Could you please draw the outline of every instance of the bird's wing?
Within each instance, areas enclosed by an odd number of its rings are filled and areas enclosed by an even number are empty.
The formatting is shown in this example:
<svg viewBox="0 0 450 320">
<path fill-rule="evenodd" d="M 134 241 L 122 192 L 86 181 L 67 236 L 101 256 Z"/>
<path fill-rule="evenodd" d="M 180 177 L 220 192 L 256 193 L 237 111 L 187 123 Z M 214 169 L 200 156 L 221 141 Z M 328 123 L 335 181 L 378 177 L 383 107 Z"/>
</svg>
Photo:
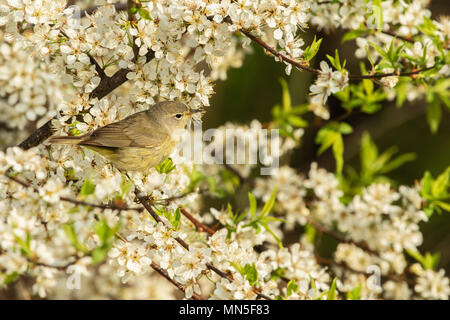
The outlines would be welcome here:
<svg viewBox="0 0 450 320">
<path fill-rule="evenodd" d="M 145 118 L 136 114 L 121 121 L 107 125 L 96 130 L 85 140 L 80 144 L 85 145 L 111 147 L 136 147 L 149 148 L 158 147 L 171 137 L 160 128 L 150 128 Z"/>
</svg>

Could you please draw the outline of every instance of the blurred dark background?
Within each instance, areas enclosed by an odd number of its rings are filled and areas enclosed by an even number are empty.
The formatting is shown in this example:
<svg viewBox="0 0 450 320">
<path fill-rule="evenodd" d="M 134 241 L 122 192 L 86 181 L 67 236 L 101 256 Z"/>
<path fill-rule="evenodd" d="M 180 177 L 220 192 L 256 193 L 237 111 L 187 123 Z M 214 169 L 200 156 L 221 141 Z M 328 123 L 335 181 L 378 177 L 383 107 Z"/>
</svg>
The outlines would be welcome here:
<svg viewBox="0 0 450 320">
<path fill-rule="evenodd" d="M 411 103 L 405 103 L 402 108 L 396 108 L 395 103 L 385 102 L 383 109 L 374 115 L 355 115 L 345 120 L 355 128 L 352 134 L 345 137 L 345 151 L 344 156 L 346 164 L 358 167 L 361 132 L 368 131 L 381 152 L 393 145 L 398 146 L 400 153 L 415 152 L 417 159 L 404 165 L 388 176 L 402 184 L 411 185 L 422 177 L 425 171 L 429 170 L 435 176 L 445 170 L 450 164 L 450 113 L 448 109 L 443 110 L 443 118 L 437 133 L 432 135 L 426 121 L 426 101 L 417 100 Z M 284 72 L 284 65 L 276 62 L 273 58 L 266 55 L 260 47 L 253 46 L 254 53 L 246 57 L 242 68 L 229 70 L 227 81 L 217 81 L 215 88 L 216 93 L 210 103 L 215 112 L 207 112 L 204 118 L 204 129 L 219 126 L 229 121 L 236 123 L 247 123 L 254 118 L 262 122 L 271 121 L 271 108 L 281 101 L 281 86 L 278 78 L 283 77 L 288 81 L 293 105 L 305 103 L 309 86 L 313 78 L 310 74 L 293 70 L 288 78 Z M 439 267 L 445 268 L 447 273 L 450 274 L 450 211 L 433 215 L 430 221 L 421 226 L 425 239 L 420 252 L 440 252 L 441 256 Z M 320 61 L 326 59 L 325 55 L 334 53 L 335 48 L 339 49 L 341 59 L 346 58 L 348 67 L 352 73 L 359 73 L 359 61 L 354 58 L 355 43 L 352 41 L 341 44 L 341 36 L 345 31 L 337 30 L 332 34 L 323 34 L 310 28 L 304 35 L 305 43 L 309 44 L 315 35 L 323 40 L 321 49 L 311 64 L 317 66 Z M 315 131 L 308 129 L 303 138 L 301 147 L 295 152 L 291 160 L 292 166 L 306 173 L 312 161 L 317 161 L 321 167 L 334 171 L 334 162 L 331 152 L 327 151 L 320 156 L 316 156 L 318 147 L 314 143 Z M 433 0 L 430 6 L 434 18 L 450 14 L 450 3 L 446 0 Z M 336 99 L 330 98 L 329 102 L 332 119 L 344 112 Z"/>
</svg>

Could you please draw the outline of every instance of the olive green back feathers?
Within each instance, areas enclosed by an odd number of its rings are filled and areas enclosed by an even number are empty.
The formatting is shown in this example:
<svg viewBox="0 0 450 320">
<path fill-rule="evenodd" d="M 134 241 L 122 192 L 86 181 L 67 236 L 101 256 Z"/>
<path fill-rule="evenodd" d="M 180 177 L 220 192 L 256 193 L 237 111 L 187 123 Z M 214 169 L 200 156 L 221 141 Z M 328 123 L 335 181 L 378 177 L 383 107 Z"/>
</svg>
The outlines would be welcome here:
<svg viewBox="0 0 450 320">
<path fill-rule="evenodd" d="M 87 134 L 76 137 L 67 136 L 51 137 L 49 141 L 55 144 L 76 144 L 87 147 L 103 155 L 120 169 L 124 170 L 137 171 L 145 170 L 158 164 L 168 156 L 170 155 L 178 141 L 172 141 L 171 135 L 176 129 L 184 129 L 192 114 L 188 107 L 182 103 L 169 101 L 164 101 L 151 106 L 148 110 L 136 113 L 118 122 L 107 125 Z"/>
</svg>

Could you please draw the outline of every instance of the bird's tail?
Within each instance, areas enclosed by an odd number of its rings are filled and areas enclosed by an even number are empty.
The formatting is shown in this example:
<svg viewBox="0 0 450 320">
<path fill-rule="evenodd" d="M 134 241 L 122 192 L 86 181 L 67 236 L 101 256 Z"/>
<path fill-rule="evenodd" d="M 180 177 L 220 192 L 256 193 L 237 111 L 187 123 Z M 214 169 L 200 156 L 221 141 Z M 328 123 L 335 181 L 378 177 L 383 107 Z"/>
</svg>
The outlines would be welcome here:
<svg viewBox="0 0 450 320">
<path fill-rule="evenodd" d="M 84 140 L 85 136 L 55 136 L 49 138 L 49 142 L 53 144 L 78 144 Z"/>
</svg>

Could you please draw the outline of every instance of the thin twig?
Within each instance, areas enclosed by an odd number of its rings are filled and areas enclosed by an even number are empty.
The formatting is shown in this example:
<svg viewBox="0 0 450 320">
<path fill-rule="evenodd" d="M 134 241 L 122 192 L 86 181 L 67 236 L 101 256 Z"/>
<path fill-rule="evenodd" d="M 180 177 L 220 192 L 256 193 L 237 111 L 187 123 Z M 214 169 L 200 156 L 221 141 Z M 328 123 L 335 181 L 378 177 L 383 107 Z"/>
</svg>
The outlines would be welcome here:
<svg viewBox="0 0 450 320">
<path fill-rule="evenodd" d="M 339 267 L 351 272 L 356 273 L 362 274 L 368 277 L 372 276 L 373 274 L 374 273 L 364 272 L 366 271 L 357 270 L 351 267 L 347 264 L 343 262 L 337 262 L 332 259 L 325 258 L 320 256 L 316 254 L 315 257 L 316 261 L 320 264 Z M 400 275 L 391 274 L 387 274 L 385 275 L 381 275 L 381 277 L 386 279 L 389 280 L 397 282 L 405 282 L 409 285 L 413 286 L 417 283 L 413 280 Z"/>
<path fill-rule="evenodd" d="M 114 205 L 115 204 L 112 205 L 96 204 L 84 201 L 74 199 L 66 197 L 60 197 L 59 199 L 62 201 L 72 203 L 77 205 L 81 205 L 96 208 L 105 209 L 109 209 L 122 211 L 131 210 L 139 211 L 139 212 L 143 211 L 143 208 L 139 207 L 125 207 Z M 35 187 L 24 181 L 5 172 L 5 176 L 11 180 L 21 185 L 26 188 L 32 188 L 35 192 L 39 193 L 39 191 Z"/>
<path fill-rule="evenodd" d="M 317 222 L 308 217 L 307 218 L 306 217 L 308 225 L 309 224 L 319 231 L 332 237 L 339 241 L 339 242 L 344 243 L 352 244 L 361 249 L 371 254 L 379 256 L 379 252 L 370 248 L 366 243 L 362 242 L 355 241 L 349 238 L 345 237 L 345 236 L 330 229 L 329 229 Z"/>
<path fill-rule="evenodd" d="M 185 192 L 181 194 L 173 196 L 166 198 L 162 198 L 157 200 L 158 203 L 163 202 L 170 202 L 172 201 L 181 199 L 189 195 L 194 193 L 199 194 L 207 193 L 210 190 L 206 189 L 200 189 L 196 191 L 191 191 Z"/>
<path fill-rule="evenodd" d="M 88 56 L 92 65 L 94 65 L 97 72 L 100 78 L 100 79 L 104 79 L 108 77 L 107 76 L 104 70 L 98 63 L 96 60 L 91 54 L 87 53 L 86 53 Z"/>
<path fill-rule="evenodd" d="M 239 30 L 250 39 L 261 46 L 267 51 L 271 53 L 282 61 L 284 61 L 302 70 L 307 71 L 314 74 L 321 74 L 321 71 L 317 69 L 311 68 L 294 60 L 279 52 L 275 49 L 262 40 L 253 35 L 248 31 L 244 29 Z M 418 74 L 435 68 L 434 64 L 433 66 L 414 70 L 406 72 L 396 72 L 376 74 L 362 75 L 355 75 L 349 74 L 348 76 L 349 80 L 376 79 L 392 76 L 410 76 Z"/>
<path fill-rule="evenodd" d="M 168 273 L 153 262 L 152 261 L 151 266 L 152 268 L 161 275 L 174 285 L 184 293 L 185 293 L 186 289 L 185 286 L 184 286 L 175 280 L 170 277 Z M 202 300 L 200 296 L 193 292 L 192 299 L 197 300 Z"/>
<path fill-rule="evenodd" d="M 193 216 L 185 209 L 182 207 L 180 207 L 180 210 L 183 215 L 193 223 L 199 232 L 205 232 L 209 234 L 209 235 L 213 235 L 215 232 L 215 230 L 211 229 L 211 228 L 204 224 L 199 221 Z"/>
</svg>

